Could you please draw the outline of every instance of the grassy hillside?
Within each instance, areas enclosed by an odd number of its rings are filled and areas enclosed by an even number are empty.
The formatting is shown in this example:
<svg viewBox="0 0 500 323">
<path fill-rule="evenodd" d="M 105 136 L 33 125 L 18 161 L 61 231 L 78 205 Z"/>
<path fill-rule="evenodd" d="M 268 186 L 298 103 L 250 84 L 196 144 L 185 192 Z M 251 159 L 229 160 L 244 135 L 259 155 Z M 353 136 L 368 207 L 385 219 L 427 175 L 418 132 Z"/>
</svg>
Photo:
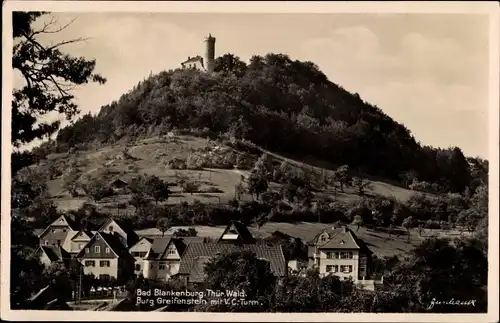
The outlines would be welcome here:
<svg viewBox="0 0 500 323">
<path fill-rule="evenodd" d="M 106 178 L 110 181 L 116 178 L 120 178 L 127 181 L 141 174 L 155 175 L 167 182 L 174 184 L 181 178 L 201 182 L 200 191 L 206 191 L 191 194 L 182 192 L 181 188 L 177 186 L 171 186 L 172 194 L 166 203 L 171 204 L 177 204 L 183 202 L 191 203 L 195 200 L 205 203 L 225 203 L 235 198 L 235 187 L 241 180 L 241 176 L 248 176 L 248 170 L 231 169 L 173 170 L 168 167 L 168 161 L 174 158 L 187 158 L 195 151 L 209 147 L 222 149 L 209 140 L 190 136 L 178 136 L 171 138 L 151 138 L 124 145 L 117 144 L 104 147 L 95 150 L 81 151 L 75 155 L 59 154 L 50 155 L 41 167 L 48 163 L 60 165 L 75 165 L 82 173 L 80 180 L 85 181 L 94 178 Z M 76 209 L 90 200 L 87 196 L 72 197 L 63 187 L 64 174 L 53 179 L 48 182 L 49 193 L 57 207 L 63 210 Z M 367 189 L 365 195 L 375 195 L 395 198 L 400 201 L 404 202 L 415 192 L 385 182 L 373 180 Z M 97 203 L 100 209 L 105 209 L 114 214 L 119 213 L 132 212 L 133 208 L 126 205 L 130 195 L 117 195 Z M 335 192 L 332 186 L 315 193 L 317 198 L 330 196 L 334 196 L 337 200 L 346 202 L 358 200 L 360 196 L 353 187 L 347 187 L 344 192 Z M 273 153 L 267 152 L 278 162 L 285 160 L 296 167 L 327 174 L 331 174 L 332 170 L 318 167 Z M 251 196 L 244 196 L 243 200 L 251 200 Z M 272 182 L 272 187 L 278 188 L 278 184 Z M 209 192 L 218 189 L 220 193 Z M 121 203 L 122 207 L 115 207 Z"/>
</svg>

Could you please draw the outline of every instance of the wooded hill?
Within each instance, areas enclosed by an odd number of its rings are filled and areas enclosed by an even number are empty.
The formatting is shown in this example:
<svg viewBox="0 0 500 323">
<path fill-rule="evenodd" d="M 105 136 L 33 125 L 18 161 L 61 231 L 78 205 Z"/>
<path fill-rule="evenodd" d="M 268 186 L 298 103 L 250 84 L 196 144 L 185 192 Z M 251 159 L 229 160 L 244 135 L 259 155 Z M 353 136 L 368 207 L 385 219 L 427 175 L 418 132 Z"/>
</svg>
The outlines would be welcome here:
<svg viewBox="0 0 500 323">
<path fill-rule="evenodd" d="M 462 192 L 470 185 L 473 189 L 480 184 L 473 181 L 469 163 L 459 148 L 438 149 L 420 145 L 407 128 L 383 113 L 381 109 L 362 100 L 357 93 L 353 94 L 327 79 L 314 63 L 294 60 L 284 54 L 268 54 L 264 56 L 253 56 L 248 65 L 232 54 L 226 54 L 216 60 L 216 72 L 212 75 L 192 69 L 166 71 L 150 76 L 114 102 L 102 107 L 97 116 L 85 115 L 73 124 L 60 130 L 56 139 L 59 152 L 92 144 L 97 145 L 129 140 L 166 133 L 172 129 L 198 129 L 214 137 L 224 134 L 248 140 L 266 149 L 298 157 L 309 156 L 336 165 L 345 165 L 363 173 L 405 182 L 416 179 L 435 184 L 434 190 L 441 192 Z"/>
</svg>

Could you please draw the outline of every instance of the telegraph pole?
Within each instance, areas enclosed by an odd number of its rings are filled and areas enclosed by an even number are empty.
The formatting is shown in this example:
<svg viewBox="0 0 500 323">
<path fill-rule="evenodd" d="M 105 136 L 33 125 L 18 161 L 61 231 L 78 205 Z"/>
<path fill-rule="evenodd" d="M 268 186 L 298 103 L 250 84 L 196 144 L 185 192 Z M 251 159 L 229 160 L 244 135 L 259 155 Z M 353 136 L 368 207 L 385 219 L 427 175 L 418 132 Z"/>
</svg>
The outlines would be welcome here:
<svg viewBox="0 0 500 323">
<path fill-rule="evenodd" d="M 80 266 L 79 274 L 79 278 L 78 293 L 79 304 L 81 304 L 82 285 L 82 276 L 83 266 Z"/>
</svg>

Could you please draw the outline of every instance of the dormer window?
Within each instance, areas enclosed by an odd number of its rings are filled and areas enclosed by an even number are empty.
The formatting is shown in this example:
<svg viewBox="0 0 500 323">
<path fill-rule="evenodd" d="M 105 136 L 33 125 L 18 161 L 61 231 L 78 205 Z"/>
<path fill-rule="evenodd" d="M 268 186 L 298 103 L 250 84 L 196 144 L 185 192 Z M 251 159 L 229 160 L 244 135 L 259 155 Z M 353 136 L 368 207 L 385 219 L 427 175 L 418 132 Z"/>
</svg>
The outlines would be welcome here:
<svg viewBox="0 0 500 323">
<path fill-rule="evenodd" d="M 109 229 L 110 232 L 113 232 L 113 226 L 110 226 Z"/>
</svg>

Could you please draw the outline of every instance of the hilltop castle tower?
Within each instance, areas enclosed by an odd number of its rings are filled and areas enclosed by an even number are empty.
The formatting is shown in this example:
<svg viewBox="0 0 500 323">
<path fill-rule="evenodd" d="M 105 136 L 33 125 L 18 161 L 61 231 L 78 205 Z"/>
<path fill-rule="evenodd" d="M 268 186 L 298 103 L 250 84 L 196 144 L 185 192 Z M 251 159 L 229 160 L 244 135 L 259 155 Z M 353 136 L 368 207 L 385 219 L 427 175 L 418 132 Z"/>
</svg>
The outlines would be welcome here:
<svg viewBox="0 0 500 323">
<path fill-rule="evenodd" d="M 205 46 L 205 51 L 204 60 L 205 68 L 208 73 L 213 73 L 215 65 L 215 46 L 216 38 L 212 37 L 210 33 L 209 36 L 204 40 Z"/>
<path fill-rule="evenodd" d="M 191 68 L 207 72 L 208 73 L 213 73 L 215 66 L 215 43 L 216 39 L 209 34 L 209 36 L 205 38 L 204 42 L 205 46 L 204 57 L 198 55 L 194 57 L 189 57 L 183 62 L 181 62 L 181 68 Z"/>
</svg>

